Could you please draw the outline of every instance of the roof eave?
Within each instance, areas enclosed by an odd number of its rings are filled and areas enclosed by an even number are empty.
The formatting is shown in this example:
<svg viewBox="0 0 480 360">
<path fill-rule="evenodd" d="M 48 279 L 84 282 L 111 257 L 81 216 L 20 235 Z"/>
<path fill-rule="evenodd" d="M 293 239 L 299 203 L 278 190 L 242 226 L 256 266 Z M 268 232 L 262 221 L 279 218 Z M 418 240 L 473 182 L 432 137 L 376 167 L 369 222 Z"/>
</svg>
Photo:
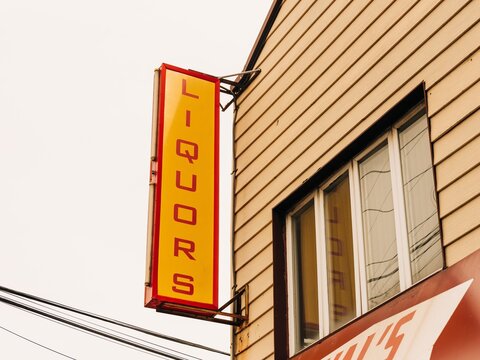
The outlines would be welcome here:
<svg viewBox="0 0 480 360">
<path fill-rule="evenodd" d="M 283 0 L 274 0 L 271 6 L 268 14 L 257 37 L 254 45 L 247 59 L 247 61 L 243 69 L 244 73 L 246 71 L 254 70 L 257 61 L 263 49 L 266 42 L 267 38 L 279 12 L 280 8 L 282 4 Z M 238 76 L 235 81 L 238 85 L 231 88 L 232 92 L 238 96 L 248 87 L 250 79 L 252 78 L 252 73 L 246 73 Z"/>
</svg>

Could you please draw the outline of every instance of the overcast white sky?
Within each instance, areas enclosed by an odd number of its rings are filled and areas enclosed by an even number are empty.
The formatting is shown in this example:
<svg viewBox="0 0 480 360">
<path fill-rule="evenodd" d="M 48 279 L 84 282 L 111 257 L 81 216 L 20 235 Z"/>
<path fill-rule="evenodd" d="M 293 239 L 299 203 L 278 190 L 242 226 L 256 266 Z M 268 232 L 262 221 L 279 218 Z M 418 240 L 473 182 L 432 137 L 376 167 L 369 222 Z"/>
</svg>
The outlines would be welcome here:
<svg viewBox="0 0 480 360">
<path fill-rule="evenodd" d="M 153 72 L 162 62 L 219 76 L 241 71 L 270 6 L 271 0 L 172 0 L 82 0 L 0 0 L 0 285 L 27 292 L 83 309 L 229 352 L 230 327 L 158 314 L 153 310 L 143 308 L 143 299 Z M 0 359 L 60 359 L 64 358 L 10 334 L 4 328 L 77 359 L 148 359 L 153 357 L 59 325 L 0 303 Z M 220 303 L 228 301 L 230 293 L 230 232 L 226 215 L 230 213 L 231 112 L 222 114 L 221 227 Z M 195 350 L 152 338 L 147 340 L 207 359 L 229 359 L 225 356 Z"/>
</svg>

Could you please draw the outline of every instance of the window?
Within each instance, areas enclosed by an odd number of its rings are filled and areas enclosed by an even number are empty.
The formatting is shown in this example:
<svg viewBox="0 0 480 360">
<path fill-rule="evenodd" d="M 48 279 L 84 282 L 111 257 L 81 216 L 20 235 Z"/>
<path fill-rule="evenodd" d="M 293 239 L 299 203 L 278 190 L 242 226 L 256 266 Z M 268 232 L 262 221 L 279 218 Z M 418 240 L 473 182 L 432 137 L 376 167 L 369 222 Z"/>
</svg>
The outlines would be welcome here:
<svg viewBox="0 0 480 360">
<path fill-rule="evenodd" d="M 318 281 L 317 272 L 312 270 L 316 268 L 317 264 L 315 224 L 315 214 L 313 201 L 309 201 L 291 217 L 290 226 L 292 230 L 293 244 L 292 252 L 293 271 L 292 276 L 295 295 L 295 311 L 294 318 L 296 319 L 295 330 L 298 335 L 301 347 L 305 347 L 319 338 L 319 314 L 317 285 Z"/>
<path fill-rule="evenodd" d="M 443 258 L 427 118 L 423 106 L 417 106 L 414 110 L 394 125 L 382 136 L 368 146 L 288 213 L 286 220 L 287 239 L 288 309 L 290 349 L 293 354 L 344 325 L 356 317 L 372 309 L 443 267 Z"/>
</svg>

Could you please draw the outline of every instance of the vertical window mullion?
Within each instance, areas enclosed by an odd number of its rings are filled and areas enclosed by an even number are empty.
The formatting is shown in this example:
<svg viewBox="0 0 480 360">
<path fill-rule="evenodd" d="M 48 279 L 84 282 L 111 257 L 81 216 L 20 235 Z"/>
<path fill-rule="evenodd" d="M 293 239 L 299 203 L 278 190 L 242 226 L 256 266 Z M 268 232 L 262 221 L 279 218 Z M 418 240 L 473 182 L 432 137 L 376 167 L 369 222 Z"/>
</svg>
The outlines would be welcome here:
<svg viewBox="0 0 480 360">
<path fill-rule="evenodd" d="M 404 290 L 412 285 L 412 281 L 409 257 L 408 244 L 408 239 L 404 201 L 400 158 L 398 136 L 397 131 L 394 127 L 389 133 L 388 138 L 388 142 L 390 162 L 391 172 L 393 203 L 394 207 L 395 225 L 399 266 L 400 290 Z"/>
<path fill-rule="evenodd" d="M 350 190 L 351 208 L 352 230 L 353 243 L 354 257 L 355 285 L 356 307 L 356 316 L 360 316 L 363 312 L 364 306 L 362 297 L 365 292 L 365 288 L 362 284 L 361 273 L 365 273 L 364 266 L 362 246 L 358 230 L 359 222 L 357 218 L 357 208 L 358 206 L 356 198 L 357 191 L 356 186 L 357 181 L 354 172 L 354 165 L 351 161 L 348 170 L 350 181 Z"/>
<path fill-rule="evenodd" d="M 292 240 L 293 236 L 292 217 L 290 214 L 286 219 L 287 243 L 287 252 L 288 256 L 287 267 L 287 273 L 288 309 L 288 316 L 289 338 L 289 344 L 290 354 L 293 355 L 297 351 L 296 340 L 295 318 L 296 316 L 294 309 L 295 309 L 294 298 L 294 287 L 293 266 L 294 268 L 293 259 L 294 259 L 293 252 L 293 247 Z"/>
<path fill-rule="evenodd" d="M 329 315 L 328 292 L 328 284 L 327 261 L 326 250 L 325 227 L 323 222 L 325 218 L 324 211 L 324 202 L 323 191 L 318 190 L 315 199 L 316 221 L 317 252 L 317 270 L 318 278 L 319 300 L 319 313 L 321 314 L 320 325 L 320 337 L 326 336 L 329 332 Z"/>
<path fill-rule="evenodd" d="M 360 183 L 358 165 L 358 161 L 352 160 L 352 170 L 351 168 L 352 178 L 351 185 L 353 189 L 351 196 L 352 200 L 352 227 L 354 230 L 354 239 L 356 243 L 358 258 L 358 269 L 359 287 L 361 308 L 360 309 L 361 313 L 365 313 L 368 309 L 367 284 L 365 259 L 365 255 L 363 233 L 360 192 Z"/>
</svg>

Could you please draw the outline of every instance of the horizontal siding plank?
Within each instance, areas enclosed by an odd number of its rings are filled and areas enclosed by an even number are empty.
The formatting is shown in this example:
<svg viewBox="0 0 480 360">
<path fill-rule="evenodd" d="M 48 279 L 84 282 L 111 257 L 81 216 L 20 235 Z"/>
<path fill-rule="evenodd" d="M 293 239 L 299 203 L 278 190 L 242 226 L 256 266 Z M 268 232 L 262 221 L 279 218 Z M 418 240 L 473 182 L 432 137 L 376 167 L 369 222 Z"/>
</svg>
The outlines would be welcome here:
<svg viewBox="0 0 480 360">
<path fill-rule="evenodd" d="M 478 216 L 480 209 L 480 197 L 477 197 L 472 200 L 442 220 L 442 227 L 444 244 L 449 244 L 454 242 L 466 234 L 480 226 L 480 216 Z"/>
<path fill-rule="evenodd" d="M 437 187 L 437 191 L 440 191 L 475 167 L 480 163 L 480 137 L 477 137 L 461 148 L 447 159 L 435 167 L 436 171 Z"/>
<path fill-rule="evenodd" d="M 267 206 L 258 213 L 260 214 L 252 214 L 252 217 L 250 221 L 251 226 L 245 227 L 241 227 L 240 229 L 236 230 L 234 234 L 235 238 L 235 247 L 239 248 L 251 240 L 256 236 L 263 231 L 268 227 L 271 226 L 271 209 Z"/>
<path fill-rule="evenodd" d="M 428 109 L 429 117 L 433 116 L 440 110 L 447 105 L 477 81 L 480 77 L 480 51 L 477 52 L 467 59 L 437 84 L 432 88 L 428 90 Z"/>
<path fill-rule="evenodd" d="M 248 283 L 258 274 L 264 270 L 270 265 L 272 264 L 273 258 L 272 245 L 269 246 L 255 256 L 249 263 L 239 270 L 236 271 L 236 275 L 237 285 L 240 287 Z"/>
<path fill-rule="evenodd" d="M 237 271 L 241 271 L 243 267 L 247 266 L 251 263 L 250 262 L 254 260 L 258 253 L 260 253 L 268 247 L 272 245 L 272 243 L 270 240 L 265 246 L 261 247 L 256 247 L 252 245 L 252 247 L 254 250 L 254 252 L 249 254 L 245 254 L 245 252 L 242 252 L 242 254 L 245 257 L 241 260 L 245 260 L 241 263 L 239 262 L 236 266 Z"/>
<path fill-rule="evenodd" d="M 235 251 L 235 265 L 238 270 L 247 263 L 260 251 L 272 243 L 272 232 L 271 227 L 267 227 L 261 232 L 239 249 Z"/>
<path fill-rule="evenodd" d="M 442 190 L 439 194 L 439 209 L 440 217 L 443 218 L 447 216 L 460 207 L 475 197 L 480 195 L 480 165 L 479 165 Z"/>
<path fill-rule="evenodd" d="M 480 31 L 480 24 L 477 23 L 455 42 L 456 43 L 445 51 L 451 54 L 447 57 L 443 56 L 436 59 L 436 66 L 425 80 L 425 87 L 427 91 L 433 87 L 445 77 L 445 74 L 448 74 L 459 65 L 459 60 L 463 61 L 474 53 L 480 48 L 480 44 L 478 40 L 478 34 Z"/>
<path fill-rule="evenodd" d="M 454 152 L 465 144 L 469 142 L 480 134 L 480 112 L 478 109 L 476 112 L 460 123 L 442 137 L 435 141 L 433 146 L 434 164 L 437 165 L 454 153 Z"/>
<path fill-rule="evenodd" d="M 271 194 L 277 194 L 274 184 L 281 186 L 286 183 L 280 179 L 287 177 L 291 179 L 297 178 L 301 171 L 290 166 L 284 170 L 285 157 L 291 159 L 290 163 L 297 167 L 305 168 L 305 164 L 311 164 L 313 160 L 317 159 L 325 153 L 325 148 L 330 149 L 338 139 L 343 139 L 346 133 L 364 116 L 370 116 L 371 109 L 384 105 L 393 104 L 390 99 L 399 87 L 408 85 L 402 77 L 414 72 L 419 66 L 417 57 L 413 57 L 399 65 L 400 69 L 406 71 L 399 71 L 391 74 L 389 81 L 384 82 L 384 86 L 373 89 L 368 98 L 350 110 L 348 114 L 342 115 L 342 121 L 331 126 L 327 134 L 321 127 L 325 127 L 325 121 L 316 121 L 311 131 L 303 132 L 299 140 L 295 141 L 296 147 L 286 149 L 285 151 L 293 149 L 293 153 L 287 153 L 284 158 L 277 153 L 273 163 L 256 177 L 254 181 L 237 195 L 237 204 L 236 229 L 238 229 L 258 211 L 255 206 L 264 204 L 266 200 L 271 199 Z M 419 83 L 428 72 L 428 67 L 409 80 L 411 84 L 417 77 Z M 312 143 L 311 133 L 325 137 L 317 138 L 315 142 L 307 148 L 308 144 Z M 444 30 L 454 36 L 461 36 L 447 27 Z M 443 31 L 438 35 L 438 39 L 445 39 Z M 434 48 L 433 44 L 428 44 L 425 48 Z M 421 52 L 416 56 L 423 57 L 425 53 Z M 256 202 L 248 204 L 255 196 Z M 451 24 L 456 28 L 457 24 L 455 22 Z M 339 127 L 345 128 L 339 132 Z M 469 23 L 464 21 L 466 27 Z M 262 190 L 256 193 L 258 189 Z M 326 140 L 329 136 L 330 140 Z"/>
<path fill-rule="evenodd" d="M 264 293 L 259 297 L 253 301 L 251 303 L 249 307 L 249 315 L 252 320 L 258 318 L 265 313 L 273 308 L 273 286 Z"/>
<path fill-rule="evenodd" d="M 446 260 L 446 264 L 448 267 L 453 265 L 461 260 L 467 256 L 480 249 L 480 226 L 455 242 L 447 246 L 445 250 Z"/>
<path fill-rule="evenodd" d="M 235 238 L 234 246 L 234 250 L 237 251 L 239 250 L 255 237 L 258 236 L 262 237 L 264 239 L 267 235 L 267 233 L 271 234 L 272 232 L 271 228 L 268 226 L 264 226 L 251 237 L 246 237 L 240 236 L 237 238 Z"/>
<path fill-rule="evenodd" d="M 269 333 L 273 331 L 273 310 L 271 310 L 266 313 L 260 318 L 253 322 L 249 322 L 246 327 L 243 327 L 241 331 L 236 335 L 237 343 L 237 352 L 240 353 L 254 344 Z"/>
<path fill-rule="evenodd" d="M 480 81 L 479 81 L 464 92 L 461 96 L 457 98 L 433 117 L 431 120 L 431 140 L 434 141 L 443 135 L 451 129 L 458 123 L 479 109 L 478 95 L 480 92 Z"/>
<path fill-rule="evenodd" d="M 272 264 L 260 273 L 257 273 L 255 278 L 250 281 L 249 285 L 249 297 L 250 301 L 254 301 L 266 291 L 273 286 L 273 266 Z"/>
<path fill-rule="evenodd" d="M 237 354 L 235 358 L 237 360 L 250 360 L 273 359 L 274 339 L 274 335 L 273 330 L 263 338 L 251 346 L 246 349 L 242 352 Z"/>
<path fill-rule="evenodd" d="M 257 213 L 252 213 L 250 217 L 245 221 L 244 221 L 242 226 L 235 228 L 235 235 L 241 243 L 245 243 L 249 241 L 267 226 L 271 226 L 272 218 L 272 209 L 276 203 L 277 198 L 272 201 L 268 202 L 266 197 L 263 202 L 263 206 Z M 287 193 L 286 191 L 278 195 L 278 199 L 284 198 Z M 293 182 L 297 183 L 298 179 Z M 261 201 L 258 198 L 257 201 Z M 239 216 L 237 214 L 235 217 Z M 248 226 L 244 226 L 248 224 Z"/>
<path fill-rule="evenodd" d="M 267 241 L 267 238 L 270 238 L 270 242 L 272 239 L 272 228 L 269 226 L 264 226 L 258 230 L 252 237 L 239 237 L 239 238 L 235 240 L 234 249 L 236 251 L 242 250 L 240 249 L 245 246 L 257 236 L 262 238 L 262 240 L 258 240 L 263 243 L 263 242 Z"/>
</svg>

